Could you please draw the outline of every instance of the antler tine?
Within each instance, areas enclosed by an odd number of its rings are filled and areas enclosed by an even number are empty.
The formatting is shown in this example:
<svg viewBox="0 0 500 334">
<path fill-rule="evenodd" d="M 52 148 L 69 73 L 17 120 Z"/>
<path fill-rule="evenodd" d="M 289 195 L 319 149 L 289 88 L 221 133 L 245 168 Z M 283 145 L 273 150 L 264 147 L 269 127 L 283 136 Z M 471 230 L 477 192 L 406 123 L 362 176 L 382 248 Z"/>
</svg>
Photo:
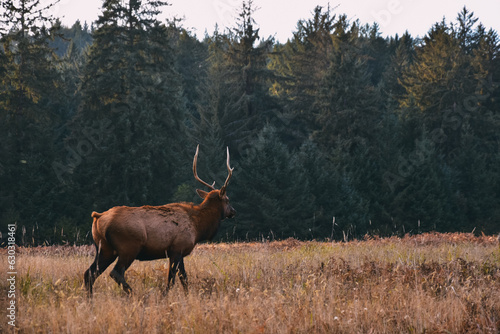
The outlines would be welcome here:
<svg viewBox="0 0 500 334">
<path fill-rule="evenodd" d="M 220 195 L 222 196 L 225 194 L 229 181 L 232 176 L 232 173 L 234 169 L 234 166 L 232 169 L 230 166 L 230 160 L 229 149 L 227 146 L 227 160 L 226 162 L 228 171 L 228 175 L 224 184 L 220 191 Z"/>
<path fill-rule="evenodd" d="M 199 145 L 198 143 L 197 147 L 193 162 L 193 172 L 195 179 L 201 183 L 205 186 L 211 189 L 211 190 L 215 190 L 215 180 L 212 185 L 209 184 L 202 180 L 198 177 L 196 169 L 197 167 L 197 161 L 199 150 Z"/>
</svg>

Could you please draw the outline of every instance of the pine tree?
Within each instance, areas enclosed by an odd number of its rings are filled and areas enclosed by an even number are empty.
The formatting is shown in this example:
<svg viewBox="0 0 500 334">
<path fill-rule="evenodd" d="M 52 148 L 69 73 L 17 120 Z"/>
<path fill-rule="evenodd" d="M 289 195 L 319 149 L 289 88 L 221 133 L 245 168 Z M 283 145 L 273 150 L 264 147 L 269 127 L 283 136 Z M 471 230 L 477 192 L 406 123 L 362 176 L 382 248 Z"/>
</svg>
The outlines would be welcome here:
<svg viewBox="0 0 500 334">
<path fill-rule="evenodd" d="M 497 190 L 500 183 L 500 179 L 498 173 L 498 166 L 499 146 L 485 140 L 475 133 L 467 120 L 461 129 L 461 146 L 453 160 L 453 167 L 457 174 L 454 192 L 459 208 L 454 216 L 461 219 L 455 219 L 455 228 L 462 230 L 471 225 L 481 230 L 495 232 L 492 228 L 499 212 L 494 213 L 498 202 L 498 194 Z"/>
<path fill-rule="evenodd" d="M 131 205 L 165 203 L 176 189 L 179 164 L 184 159 L 184 111 L 181 98 L 181 85 L 179 76 L 174 67 L 174 53 L 169 42 L 167 27 L 156 19 L 160 7 L 166 3 L 159 1 L 141 1 L 131 0 L 125 3 L 117 0 L 108 0 L 103 3 L 103 12 L 96 23 L 93 43 L 90 49 L 87 63 L 83 71 L 83 79 L 81 85 L 82 101 L 74 121 L 73 134 L 65 141 L 77 159 L 67 164 L 61 171 L 61 177 L 71 176 L 71 172 L 75 169 L 75 181 L 86 191 L 95 193 L 93 203 L 85 203 L 103 209 L 115 204 L 127 204 Z"/>
<path fill-rule="evenodd" d="M 236 206 L 238 213 L 234 220 L 227 227 L 229 231 L 235 230 L 238 237 L 244 239 L 253 239 L 264 237 L 285 238 L 289 237 L 310 238 L 314 235 L 313 226 L 314 213 L 313 199 L 308 190 L 309 189 L 306 178 L 297 156 L 290 153 L 286 145 L 281 142 L 275 128 L 266 125 L 238 166 L 238 173 L 234 175 L 232 199 Z"/>
<path fill-rule="evenodd" d="M 448 229 L 462 229 L 469 224 L 476 226 L 484 226 L 482 222 L 489 221 L 481 214 L 487 212 L 494 213 L 480 203 L 488 203 L 491 198 L 497 198 L 494 185 L 498 183 L 498 178 L 489 172 L 495 169 L 495 158 L 498 153 L 498 130 L 500 126 L 496 116 L 498 107 L 496 96 L 500 93 L 499 85 L 494 83 L 499 74 L 495 64 L 499 45 L 496 33 L 491 30 L 487 32 L 481 24 L 475 26 L 478 20 L 465 7 L 458 15 L 457 24 L 447 24 L 445 21 L 435 24 L 417 48 L 415 61 L 403 74 L 402 86 L 407 90 L 400 101 L 403 108 L 403 124 L 411 135 L 403 139 L 404 146 L 412 147 L 414 139 L 427 133 L 428 138 L 437 150 L 436 158 L 429 163 L 434 172 L 413 175 L 408 185 L 414 192 L 419 193 L 416 188 L 436 185 L 425 190 L 428 198 L 433 197 L 438 206 L 445 211 L 434 213 L 434 219 Z M 450 178 L 446 183 L 438 183 L 428 177 L 434 173 L 440 179 Z M 455 214 L 452 219 L 444 208 L 450 208 Z M 479 175 L 488 175 L 489 181 L 487 185 Z M 474 173 L 470 171 L 471 162 L 474 166 Z"/>
<path fill-rule="evenodd" d="M 181 77 L 183 97 L 187 109 L 190 114 L 196 113 L 197 103 L 199 101 L 202 90 L 201 86 L 206 78 L 207 70 L 208 46 L 206 42 L 200 41 L 194 36 L 183 28 L 178 28 L 172 25 L 169 29 L 171 35 L 174 35 L 173 40 L 173 47 L 176 51 L 176 68 Z"/>
<path fill-rule="evenodd" d="M 205 172 L 218 182 L 223 181 L 225 177 L 225 171 L 223 155 L 225 146 L 229 147 L 233 161 L 238 161 L 245 149 L 252 141 L 265 123 L 269 118 L 269 111 L 274 105 L 274 101 L 268 95 L 268 79 L 271 72 L 267 68 L 267 54 L 272 41 L 267 40 L 256 46 L 259 36 L 252 16 L 254 11 L 253 2 L 243 2 L 243 7 L 239 17 L 237 28 L 224 34 L 220 33 L 217 28 L 213 34 L 205 38 L 205 42 L 208 46 L 208 57 L 206 61 L 206 76 L 204 82 L 200 85 L 199 100 L 196 106 L 197 111 L 192 119 L 192 136 L 195 142 L 202 144 L 205 148 L 209 163 L 204 168 L 208 168 Z"/>
<path fill-rule="evenodd" d="M 480 36 L 480 34 L 476 34 L 473 29 L 477 22 L 479 18 L 475 18 L 473 12 L 470 12 L 464 5 L 464 7 L 457 17 L 458 27 L 452 27 L 455 33 L 455 37 L 458 41 L 461 49 L 465 54 L 470 54 L 478 47 Z"/>
<path fill-rule="evenodd" d="M 313 134 L 316 141 L 325 148 L 341 147 L 344 152 L 351 152 L 361 146 L 369 144 L 377 135 L 377 129 L 380 125 L 381 117 L 381 101 L 376 87 L 372 85 L 364 55 L 358 53 L 359 48 L 356 44 L 361 42 L 358 25 L 355 23 L 350 27 L 345 17 L 341 17 L 335 25 L 335 32 L 332 37 L 334 45 L 329 68 L 322 79 L 315 101 L 317 131 Z"/>
<path fill-rule="evenodd" d="M 92 37 L 87 27 L 81 25 L 81 23 L 78 19 L 70 28 L 62 26 L 59 20 L 57 20 L 60 26 L 54 39 L 50 44 L 59 58 L 63 58 L 68 53 L 68 49 L 71 45 L 78 53 L 83 53 L 86 48 L 92 43 Z"/>
<path fill-rule="evenodd" d="M 386 39 L 382 37 L 377 23 L 375 23 L 371 26 L 367 25 L 361 27 L 360 31 L 363 46 L 361 52 L 366 58 L 367 69 L 370 74 L 371 83 L 376 86 L 384 84 L 383 80 L 383 75 L 390 62 L 389 46 Z"/>
<path fill-rule="evenodd" d="M 451 109 L 456 112 L 448 113 L 444 124 L 449 132 L 453 131 L 455 135 L 448 138 L 458 138 L 452 151 L 448 156 L 449 163 L 453 165 L 458 174 L 458 184 L 456 192 L 460 196 L 465 216 L 465 220 L 486 231 L 491 231 L 498 214 L 494 208 L 499 198 L 498 187 L 500 180 L 497 170 L 500 147 L 499 133 L 500 125 L 499 113 L 500 109 L 500 72 L 499 67 L 500 41 L 496 32 L 491 29 L 488 32 L 482 24 L 477 24 L 478 19 L 464 7 L 457 17 L 458 24 L 453 27 L 454 36 L 458 40 L 463 56 L 471 63 L 473 77 L 471 81 L 471 87 L 465 93 L 462 101 Z"/>
<path fill-rule="evenodd" d="M 238 156 L 263 127 L 266 121 L 271 117 L 270 111 L 275 107 L 275 103 L 268 93 L 269 89 L 269 82 L 273 73 L 267 67 L 268 55 L 273 43 L 271 39 L 262 40 L 257 46 L 257 41 L 261 40 L 254 18 L 255 7 L 252 0 L 242 2 L 242 8 L 237 21 L 237 26 L 233 31 L 224 36 L 223 53 L 226 88 L 232 91 L 230 100 L 222 102 L 231 107 L 231 115 L 224 115 L 227 125 L 223 124 L 226 132 L 226 141 L 236 154 Z"/>
<path fill-rule="evenodd" d="M 58 111 L 61 107 L 61 101 L 58 92 L 59 77 L 55 65 L 56 61 L 49 44 L 57 27 L 52 25 L 53 19 L 46 15 L 46 10 L 52 5 L 43 6 L 39 0 L 8 0 L 1 3 L 1 7 L 4 13 L 0 21 L 1 42 L 0 91 L 0 139 L 2 143 L 0 151 L 1 170 L 0 179 L 2 186 L 0 192 L 0 203 L 4 215 L 0 220 L 9 220 L 8 216 L 15 217 L 20 225 L 33 226 L 39 221 L 52 219 L 54 215 L 52 208 L 54 197 L 53 189 L 57 181 L 51 167 L 51 163 L 55 158 L 55 151 L 53 139 L 53 130 L 59 126 Z"/>
<path fill-rule="evenodd" d="M 333 160 L 330 155 L 321 150 L 316 144 L 308 139 L 301 147 L 297 157 L 300 168 L 306 179 L 303 190 L 312 201 L 313 209 L 313 215 L 307 220 L 311 235 L 317 238 L 328 238 L 343 239 L 343 231 L 351 236 L 355 233 L 363 233 L 366 229 L 364 223 L 368 221 L 368 211 L 367 202 L 362 199 L 354 188 L 349 176 L 338 161 Z"/>
<path fill-rule="evenodd" d="M 332 53 L 334 48 L 331 36 L 335 28 L 336 17 L 333 13 L 333 9 L 318 6 L 314 9 L 313 18 L 306 20 L 300 20 L 297 25 L 297 30 L 293 33 L 293 38 L 283 45 L 276 46 L 274 51 L 271 55 L 271 61 L 270 66 L 276 73 L 272 91 L 274 96 L 278 97 L 282 105 L 281 118 L 292 142 L 292 139 L 297 147 L 308 137 L 315 127 L 312 109 L 317 96 L 324 73 L 328 70 Z"/>
<path fill-rule="evenodd" d="M 397 34 L 394 38 L 391 38 L 389 48 L 394 50 L 390 58 L 390 63 L 383 74 L 383 91 L 387 100 L 386 105 L 391 110 L 396 110 L 399 106 L 399 102 L 405 93 L 405 90 L 400 81 L 403 73 L 405 73 L 414 62 L 415 54 L 415 39 L 406 31 L 400 38 Z"/>
<path fill-rule="evenodd" d="M 462 107 L 462 103 L 467 96 L 474 92 L 476 84 L 470 58 L 467 54 L 467 48 L 463 49 L 463 42 L 456 37 L 464 32 L 455 33 L 453 28 L 444 21 L 435 24 L 423 40 L 421 45 L 417 48 L 415 61 L 409 69 L 403 73 L 402 84 L 406 92 L 400 101 L 400 105 L 411 113 L 416 113 L 421 116 L 422 122 L 429 130 L 440 127 L 444 116 L 458 112 Z M 460 140 L 456 136 L 447 141 L 448 151 L 450 144 L 454 145 Z M 469 39 L 462 35 L 461 39 Z M 452 132 L 446 135 L 453 136 Z"/>
<path fill-rule="evenodd" d="M 207 175 L 214 181 L 223 182 L 227 176 L 224 161 L 225 147 L 229 146 L 234 162 L 237 154 L 233 141 L 236 136 L 240 135 L 247 123 L 245 119 L 236 119 L 235 104 L 238 99 L 237 92 L 230 87 L 228 81 L 228 70 L 225 62 L 226 36 L 220 34 L 216 28 L 212 36 L 206 37 L 205 42 L 208 46 L 208 56 L 202 70 L 205 70 L 204 79 L 199 85 L 197 93 L 200 97 L 196 101 L 196 111 L 191 118 L 192 127 L 190 133 L 192 138 L 193 146 L 200 143 L 203 155 L 207 157 L 204 164 L 200 163 L 200 175 Z"/>
</svg>

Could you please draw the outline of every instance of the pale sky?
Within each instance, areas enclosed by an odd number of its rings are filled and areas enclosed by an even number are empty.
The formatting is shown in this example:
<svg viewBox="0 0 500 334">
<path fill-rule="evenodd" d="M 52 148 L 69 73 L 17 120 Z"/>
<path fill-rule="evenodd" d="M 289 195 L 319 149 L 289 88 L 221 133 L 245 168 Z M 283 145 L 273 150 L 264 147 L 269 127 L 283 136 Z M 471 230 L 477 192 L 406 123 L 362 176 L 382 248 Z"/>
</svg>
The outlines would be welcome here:
<svg viewBox="0 0 500 334">
<path fill-rule="evenodd" d="M 341 14 L 345 13 L 350 20 L 359 19 L 362 24 L 378 22 L 383 36 L 401 35 L 407 30 L 414 36 L 424 36 L 434 23 L 441 21 L 444 16 L 448 22 L 455 21 L 457 15 L 464 5 L 488 28 L 492 28 L 500 33 L 500 0 L 494 0 L 334 0 L 330 2 L 331 7 L 338 6 L 334 13 Z M 195 32 L 198 37 L 203 37 L 206 29 L 211 35 L 216 23 L 222 28 L 234 27 L 236 18 L 241 8 L 242 0 L 168 0 L 171 6 L 165 7 L 160 18 L 170 18 L 174 17 L 184 18 L 183 26 Z M 262 37 L 275 36 L 281 43 L 292 37 L 299 19 L 310 19 L 315 5 L 328 6 L 329 0 L 254 0 L 254 4 L 259 8 L 254 15 Z M 53 15 L 60 18 L 64 24 L 70 26 L 78 19 L 89 24 L 96 19 L 101 12 L 102 0 L 62 0 L 50 10 Z"/>
</svg>

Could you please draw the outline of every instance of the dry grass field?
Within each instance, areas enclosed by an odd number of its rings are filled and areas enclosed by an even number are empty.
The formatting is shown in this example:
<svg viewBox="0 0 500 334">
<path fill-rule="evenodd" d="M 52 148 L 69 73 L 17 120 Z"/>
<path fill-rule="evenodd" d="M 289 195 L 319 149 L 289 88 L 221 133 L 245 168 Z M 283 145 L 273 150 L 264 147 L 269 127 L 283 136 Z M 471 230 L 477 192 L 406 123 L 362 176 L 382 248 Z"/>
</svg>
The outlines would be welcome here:
<svg viewBox="0 0 500 334">
<path fill-rule="evenodd" d="M 128 297 L 109 276 L 110 268 L 96 281 L 93 298 L 89 299 L 82 287 L 83 273 L 93 261 L 93 246 L 20 248 L 17 255 L 17 319 L 15 332 L 23 333 L 340 333 L 500 333 L 500 250 L 495 237 L 475 237 L 470 234 L 425 234 L 417 236 L 400 238 L 372 239 L 344 243 L 304 242 L 289 240 L 263 243 L 209 244 L 199 245 L 185 261 L 190 283 L 189 293 L 185 294 L 179 282 L 168 294 L 164 294 L 167 273 L 165 260 L 133 263 L 126 276 L 135 293 Z M 6 300 L 7 282 L 3 278 L 0 284 L 2 306 Z M 0 268 L 7 273 L 6 254 L 0 252 Z M 2 315 L 0 332 L 12 330 Z"/>
</svg>

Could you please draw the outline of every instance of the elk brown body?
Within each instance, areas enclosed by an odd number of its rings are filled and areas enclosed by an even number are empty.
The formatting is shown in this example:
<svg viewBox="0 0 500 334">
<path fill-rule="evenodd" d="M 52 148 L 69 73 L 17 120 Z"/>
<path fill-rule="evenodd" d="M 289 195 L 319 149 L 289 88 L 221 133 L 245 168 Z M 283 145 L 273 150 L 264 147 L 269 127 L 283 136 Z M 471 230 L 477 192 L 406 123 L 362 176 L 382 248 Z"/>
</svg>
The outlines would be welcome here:
<svg viewBox="0 0 500 334">
<path fill-rule="evenodd" d="M 158 206 L 127 207 L 123 206 L 114 207 L 103 213 L 92 212 L 93 221 L 92 233 L 96 248 L 96 258 L 84 275 L 85 286 L 91 296 L 93 289 L 93 285 L 98 276 L 112 263 L 118 258 L 117 262 L 110 275 L 128 294 L 132 290 L 125 279 L 125 272 L 135 259 L 143 261 L 159 259 L 169 257 L 168 290 L 174 283 L 177 272 L 183 286 L 187 291 L 187 276 L 184 266 L 183 258 L 191 253 L 197 243 L 214 237 L 219 227 L 221 220 L 233 217 L 236 212 L 229 203 L 226 193 L 226 189 L 233 170 L 229 163 L 229 150 L 227 150 L 227 160 L 228 176 L 223 187 L 219 190 L 199 178 L 196 171 L 197 158 L 199 150 L 198 145 L 193 162 L 193 172 L 196 180 L 211 189 L 210 193 L 198 189 L 197 192 L 204 201 L 198 205 L 191 203 L 174 203 Z"/>
</svg>

